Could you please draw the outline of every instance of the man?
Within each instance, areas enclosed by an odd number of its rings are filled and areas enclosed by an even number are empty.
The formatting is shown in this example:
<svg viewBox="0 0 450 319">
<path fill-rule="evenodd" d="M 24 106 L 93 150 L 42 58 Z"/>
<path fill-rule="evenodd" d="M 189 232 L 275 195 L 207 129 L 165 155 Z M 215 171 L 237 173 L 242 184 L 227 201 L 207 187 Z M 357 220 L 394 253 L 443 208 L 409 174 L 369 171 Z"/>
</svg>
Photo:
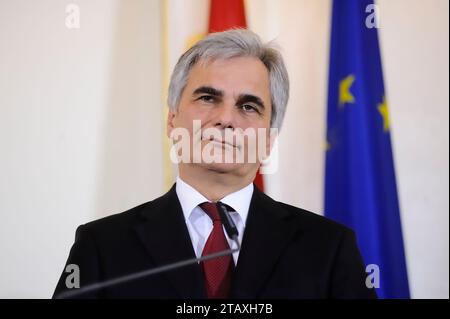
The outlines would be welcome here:
<svg viewBox="0 0 450 319">
<path fill-rule="evenodd" d="M 200 41 L 180 58 L 171 77 L 168 101 L 170 109 L 167 124 L 168 134 L 176 143 L 180 142 L 181 131 L 185 131 L 190 139 L 187 147 L 176 149 L 175 154 L 186 159 L 179 162 L 179 177 L 170 191 L 161 197 L 120 214 L 111 216 L 80 226 L 67 263 L 78 265 L 80 273 L 81 287 L 173 263 L 229 249 L 232 243 L 224 231 L 215 203 L 219 201 L 225 205 L 237 227 L 242 248 L 235 254 L 203 262 L 92 291 L 80 296 L 86 298 L 366 298 L 376 297 L 375 292 L 365 286 L 366 273 L 352 231 L 313 213 L 276 201 L 259 191 L 252 183 L 262 160 L 269 152 L 274 140 L 269 129 L 281 127 L 288 98 L 289 88 L 288 77 L 281 55 L 269 45 L 261 43 L 260 38 L 249 30 L 233 30 L 213 34 Z M 66 290 L 67 273 L 63 273 L 55 291 L 55 296 Z M 266 133 L 241 139 L 243 130 Z M 195 160 L 195 148 L 200 149 L 203 158 Z M 250 160 L 252 152 L 264 155 L 254 161 Z M 208 160 L 205 156 L 215 152 L 214 160 Z M 231 156 L 231 161 L 220 160 L 227 154 Z M 206 134 L 207 129 L 214 129 L 216 134 Z M 238 161 L 239 154 L 244 155 L 245 161 Z"/>
</svg>

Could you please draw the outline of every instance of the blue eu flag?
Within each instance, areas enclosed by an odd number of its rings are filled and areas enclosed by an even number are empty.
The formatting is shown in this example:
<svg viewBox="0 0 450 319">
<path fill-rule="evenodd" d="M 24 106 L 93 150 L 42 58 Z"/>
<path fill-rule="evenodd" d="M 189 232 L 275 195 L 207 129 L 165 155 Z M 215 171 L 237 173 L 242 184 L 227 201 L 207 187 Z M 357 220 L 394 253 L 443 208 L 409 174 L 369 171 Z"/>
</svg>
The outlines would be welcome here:
<svg viewBox="0 0 450 319">
<path fill-rule="evenodd" d="M 327 119 L 327 140 L 325 194 L 325 215 L 352 228 L 356 233 L 365 264 L 371 265 L 369 282 L 377 288 L 377 293 L 380 298 L 409 298 L 409 291 L 398 201 L 390 135 L 390 125 L 387 98 L 385 94 L 377 31 L 376 8 L 370 0 L 334 0 L 333 7 L 330 55 L 328 110 Z"/>
</svg>

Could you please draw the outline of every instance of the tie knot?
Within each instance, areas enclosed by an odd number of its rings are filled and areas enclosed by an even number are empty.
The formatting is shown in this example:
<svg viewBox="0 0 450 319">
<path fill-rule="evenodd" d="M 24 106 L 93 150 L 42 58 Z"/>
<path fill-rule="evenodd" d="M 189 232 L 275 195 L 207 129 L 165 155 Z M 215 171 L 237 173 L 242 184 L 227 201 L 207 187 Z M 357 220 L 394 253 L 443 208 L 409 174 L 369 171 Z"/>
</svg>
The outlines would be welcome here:
<svg viewBox="0 0 450 319">
<path fill-rule="evenodd" d="M 218 221 L 221 222 L 220 214 L 219 213 L 216 204 L 217 203 L 205 202 L 199 205 L 206 214 L 210 217 L 213 222 L 213 223 Z"/>
</svg>

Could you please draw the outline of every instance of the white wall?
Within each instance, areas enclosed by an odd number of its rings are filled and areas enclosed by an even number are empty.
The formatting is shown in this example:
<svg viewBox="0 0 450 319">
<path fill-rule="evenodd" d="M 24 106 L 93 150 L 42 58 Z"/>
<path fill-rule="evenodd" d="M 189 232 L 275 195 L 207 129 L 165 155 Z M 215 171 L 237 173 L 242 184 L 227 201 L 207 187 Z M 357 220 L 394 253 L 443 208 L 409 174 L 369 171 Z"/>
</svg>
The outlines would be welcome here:
<svg viewBox="0 0 450 319">
<path fill-rule="evenodd" d="M 100 217 L 122 211 L 160 195 L 164 189 L 161 148 L 163 135 L 161 73 L 161 0 L 40 0 L 0 0 L 0 298 L 23 297 L 50 297 L 74 238 L 75 226 Z M 380 34 L 387 92 L 389 97 L 394 148 L 412 297 L 448 297 L 448 107 L 448 2 L 444 0 L 380 0 L 381 25 Z M 285 56 L 291 77 L 292 93 L 280 142 L 280 171 L 268 179 L 268 192 L 277 199 L 321 213 L 323 198 L 323 169 L 330 10 L 330 0 L 246 0 L 249 25 L 266 40 L 277 36 Z M 65 27 L 65 6 L 70 3 L 77 3 L 81 10 L 81 29 L 71 31 Z"/>
<path fill-rule="evenodd" d="M 76 226 L 99 217 L 119 212 L 150 199 L 161 193 L 162 181 L 160 149 L 161 139 L 160 36 L 160 9 L 158 1 L 100 0 L 61 1 L 57 0 L 1 0 L 0 5 L 0 251 L 0 298 L 27 297 L 47 298 L 51 296 L 73 240 Z M 69 2 L 78 4 L 81 11 L 80 30 L 66 29 L 66 6 Z"/>
<path fill-rule="evenodd" d="M 448 7 L 448 0 L 378 0 L 381 26 L 379 30 L 385 76 L 385 84 L 389 102 L 395 160 L 411 293 L 414 298 L 449 298 L 449 203 L 448 196 L 449 156 L 448 145 L 449 120 Z M 267 177 L 268 193 L 278 199 L 319 213 L 323 212 L 324 149 L 330 29 L 331 0 L 247 0 L 250 27 L 268 41 L 276 37 L 283 49 L 291 79 L 291 96 L 280 138 L 280 168 L 277 174 Z"/>
<path fill-rule="evenodd" d="M 379 1 L 381 25 L 380 31 L 387 92 L 389 99 L 392 124 L 392 132 L 400 201 L 411 290 L 413 297 L 419 298 L 440 297 L 449 298 L 449 129 L 449 2 L 445 0 L 417 1 L 394 0 Z"/>
</svg>

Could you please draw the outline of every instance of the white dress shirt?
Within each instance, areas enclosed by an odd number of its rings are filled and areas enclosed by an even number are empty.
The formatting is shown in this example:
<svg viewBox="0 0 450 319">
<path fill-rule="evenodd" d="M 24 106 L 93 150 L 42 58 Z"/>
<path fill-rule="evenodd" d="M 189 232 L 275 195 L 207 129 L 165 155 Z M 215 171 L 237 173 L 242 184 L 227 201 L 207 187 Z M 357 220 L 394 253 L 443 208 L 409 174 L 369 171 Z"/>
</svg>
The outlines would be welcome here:
<svg viewBox="0 0 450 319">
<path fill-rule="evenodd" d="M 213 228 L 213 223 L 211 219 L 198 205 L 204 202 L 211 202 L 191 186 L 183 181 L 180 177 L 177 177 L 176 186 L 176 192 L 182 208 L 185 220 L 192 244 L 197 257 L 201 257 L 204 246 Z M 239 233 L 239 242 L 242 243 L 242 240 L 254 186 L 252 183 L 243 188 L 222 198 L 220 201 L 232 207 L 235 211 L 230 213 Z M 236 245 L 228 236 L 224 229 L 224 232 L 229 244 L 233 249 Z M 239 251 L 233 254 L 234 263 L 237 264 Z"/>
</svg>

